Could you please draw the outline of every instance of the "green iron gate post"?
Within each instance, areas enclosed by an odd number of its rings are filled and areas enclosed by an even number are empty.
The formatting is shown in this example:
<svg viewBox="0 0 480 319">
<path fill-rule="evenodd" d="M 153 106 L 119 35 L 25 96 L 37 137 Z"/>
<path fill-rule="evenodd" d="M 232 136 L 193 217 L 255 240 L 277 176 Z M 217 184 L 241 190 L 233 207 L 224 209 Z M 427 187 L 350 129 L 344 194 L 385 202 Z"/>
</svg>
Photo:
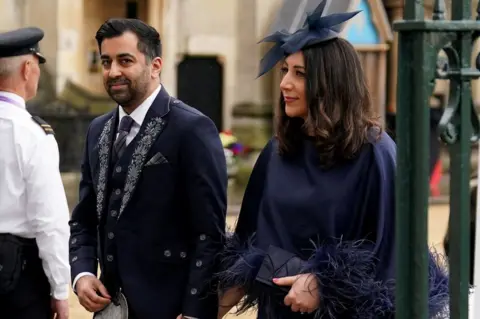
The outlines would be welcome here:
<svg viewBox="0 0 480 319">
<path fill-rule="evenodd" d="M 477 140 L 478 130 L 478 118 L 474 110 L 471 96 L 470 81 L 479 77 L 480 71 L 471 67 L 472 41 L 477 39 L 480 31 L 480 22 L 471 19 L 471 0 L 452 0 L 451 20 L 445 20 L 445 0 L 435 0 L 432 20 L 424 20 L 424 0 L 405 0 L 404 19 L 394 23 L 394 29 L 399 32 L 399 61 L 397 115 L 397 135 L 398 155 L 396 220 L 397 252 L 396 319 L 428 319 L 428 247 L 429 149 L 429 100 L 435 84 L 435 78 L 450 80 L 449 100 L 439 126 L 439 135 L 449 148 L 451 162 L 450 167 L 451 178 L 450 185 L 450 267 L 450 319 L 468 319 L 469 239 L 469 188 L 471 144 Z M 437 57 L 441 49 L 447 57 L 449 62 L 439 68 Z"/>
</svg>

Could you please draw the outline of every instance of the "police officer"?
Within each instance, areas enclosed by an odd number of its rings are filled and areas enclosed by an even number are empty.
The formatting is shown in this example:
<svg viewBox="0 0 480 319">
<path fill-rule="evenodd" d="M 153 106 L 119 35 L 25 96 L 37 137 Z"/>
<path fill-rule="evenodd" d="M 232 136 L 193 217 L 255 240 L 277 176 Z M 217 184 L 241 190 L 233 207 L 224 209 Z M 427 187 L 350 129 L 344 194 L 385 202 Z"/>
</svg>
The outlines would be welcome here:
<svg viewBox="0 0 480 319">
<path fill-rule="evenodd" d="M 38 44 L 45 34 L 39 28 L 24 28 L 0 34 L 0 319 L 46 319 L 55 316 L 59 319 L 68 318 L 69 270 L 68 251 L 69 229 L 68 223 L 69 211 L 59 169 L 59 152 L 52 128 L 38 117 L 32 117 L 26 109 L 25 102 L 36 95 L 40 74 L 39 64 L 45 63 L 45 59 L 39 50 Z"/>
</svg>

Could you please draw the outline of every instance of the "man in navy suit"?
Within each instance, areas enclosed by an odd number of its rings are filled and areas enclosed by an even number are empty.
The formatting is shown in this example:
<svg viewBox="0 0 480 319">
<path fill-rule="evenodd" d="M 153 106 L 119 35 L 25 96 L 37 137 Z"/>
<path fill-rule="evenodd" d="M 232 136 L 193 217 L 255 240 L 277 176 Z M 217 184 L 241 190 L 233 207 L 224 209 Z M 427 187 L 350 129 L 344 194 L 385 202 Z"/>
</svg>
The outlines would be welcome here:
<svg viewBox="0 0 480 319">
<path fill-rule="evenodd" d="M 212 121 L 200 112 L 169 95 L 160 82 L 162 66 L 160 36 L 155 29 L 139 20 L 131 19 L 110 19 L 102 25 L 95 36 L 100 50 L 105 88 L 112 99 L 118 103 L 118 107 L 109 113 L 94 119 L 87 132 L 84 158 L 81 167 L 80 197 L 71 219 L 70 259 L 73 287 L 83 307 L 94 313 L 119 302 L 120 296 L 129 305 L 129 318 L 142 319 L 196 318 L 208 319 L 217 317 L 218 302 L 212 277 L 217 267 L 216 255 L 221 249 L 225 229 L 227 176 L 225 157 L 217 129 Z M 98 262 L 101 270 L 100 280 L 96 277 Z"/>
</svg>

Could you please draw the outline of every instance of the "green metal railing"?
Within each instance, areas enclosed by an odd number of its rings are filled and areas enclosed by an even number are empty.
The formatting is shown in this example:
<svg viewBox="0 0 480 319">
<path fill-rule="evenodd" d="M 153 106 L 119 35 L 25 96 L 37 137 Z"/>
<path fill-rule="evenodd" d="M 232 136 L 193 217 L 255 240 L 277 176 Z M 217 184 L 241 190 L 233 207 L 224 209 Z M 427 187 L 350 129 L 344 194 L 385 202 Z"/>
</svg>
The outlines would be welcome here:
<svg viewBox="0 0 480 319">
<path fill-rule="evenodd" d="M 399 57 L 397 127 L 398 160 L 397 181 L 397 287 L 396 293 L 397 319 L 428 319 L 428 256 L 427 252 L 429 180 L 429 99 L 434 88 L 435 79 L 450 79 L 449 101 L 439 125 L 439 136 L 448 145 L 450 156 L 450 252 L 449 256 L 450 292 L 450 319 L 468 319 L 469 259 L 469 190 L 471 145 L 478 140 L 479 122 L 472 102 L 470 81 L 479 77 L 478 64 L 475 69 L 471 67 L 472 51 L 472 43 L 480 36 L 480 7 L 477 11 L 477 22 L 471 18 L 471 0 L 452 0 L 451 20 L 445 20 L 445 0 L 435 0 L 432 20 L 424 20 L 424 0 L 405 0 L 404 20 L 394 23 L 394 28 L 399 34 Z M 437 62 L 438 54 L 442 49 L 449 61 L 439 69 Z"/>
</svg>

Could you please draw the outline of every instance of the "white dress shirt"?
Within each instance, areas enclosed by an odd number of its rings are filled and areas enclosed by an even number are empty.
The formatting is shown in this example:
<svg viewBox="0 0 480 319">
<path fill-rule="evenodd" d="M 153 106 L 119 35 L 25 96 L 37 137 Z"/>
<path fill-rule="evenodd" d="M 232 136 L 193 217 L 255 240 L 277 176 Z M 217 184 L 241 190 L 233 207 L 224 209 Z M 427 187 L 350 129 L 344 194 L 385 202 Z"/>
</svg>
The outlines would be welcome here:
<svg viewBox="0 0 480 319">
<path fill-rule="evenodd" d="M 68 243 L 70 234 L 68 223 L 69 219 L 69 209 L 59 169 L 59 151 L 54 135 L 48 134 L 32 119 L 31 114 L 26 110 L 25 102 L 20 96 L 7 92 L 0 91 L 0 94 L 16 102 L 12 103 L 0 101 L 0 143 L 1 147 L 0 158 L 0 233 L 8 233 L 26 238 L 35 238 L 38 248 L 44 271 L 50 283 L 52 296 L 56 299 L 63 300 L 68 299 L 70 273 Z"/>
<path fill-rule="evenodd" d="M 138 133 L 147 113 L 156 97 L 160 91 L 162 85 L 158 85 L 160 86 L 134 110 L 131 114 L 127 114 L 123 108 L 123 107 L 119 106 L 119 116 L 118 123 L 120 123 L 123 117 L 129 115 L 134 121 L 131 128 L 129 133 L 126 138 L 126 145 L 128 145 L 135 137 Z M 117 136 L 118 138 L 118 131 Z"/>
<path fill-rule="evenodd" d="M 123 117 L 129 115 L 134 121 L 131 128 L 129 133 L 126 138 L 126 143 L 127 145 L 135 138 L 139 131 L 142 125 L 146 115 L 156 97 L 162 88 L 160 84 L 159 87 L 148 97 L 130 114 L 127 114 L 122 106 L 118 106 L 119 110 L 118 115 L 118 123 L 120 123 Z M 95 276 L 94 274 L 87 272 L 80 272 L 75 278 L 73 282 L 73 287 L 75 292 L 75 287 L 77 280 L 86 275 L 90 275 Z M 118 138 L 118 131 L 116 136 Z"/>
</svg>

